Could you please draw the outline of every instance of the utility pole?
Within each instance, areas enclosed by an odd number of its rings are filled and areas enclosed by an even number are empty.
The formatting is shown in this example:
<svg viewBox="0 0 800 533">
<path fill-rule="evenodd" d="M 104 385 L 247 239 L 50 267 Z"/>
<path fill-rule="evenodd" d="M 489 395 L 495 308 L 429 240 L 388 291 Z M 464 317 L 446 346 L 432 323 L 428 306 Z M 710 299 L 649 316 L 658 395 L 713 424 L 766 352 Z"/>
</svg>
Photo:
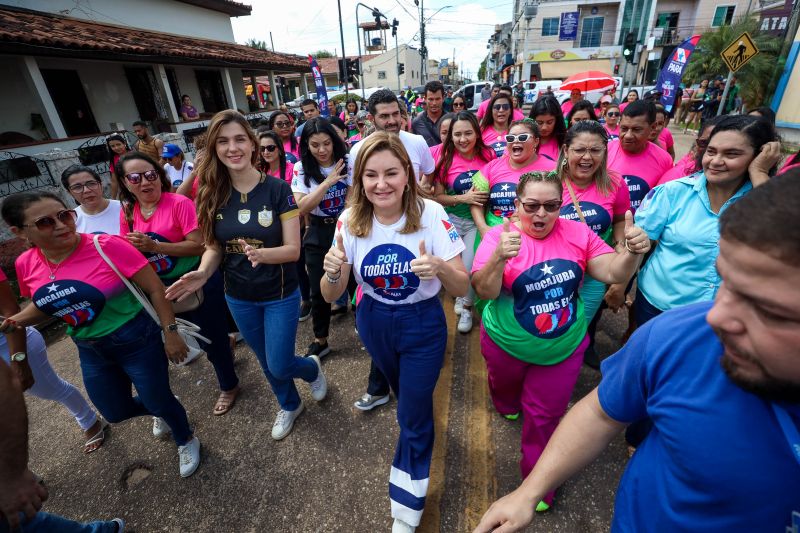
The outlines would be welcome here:
<svg viewBox="0 0 800 533">
<path fill-rule="evenodd" d="M 340 36 L 342 48 L 342 59 L 343 65 L 346 65 L 346 57 L 344 44 L 343 27 L 341 7 L 341 0 L 337 0 L 337 3 L 339 20 Z M 347 98 L 349 96 L 348 87 L 348 80 L 346 79 L 347 75 L 345 71 L 345 78 L 344 82 L 345 94 Z"/>
<path fill-rule="evenodd" d="M 269 33 L 270 37 L 271 47 L 273 52 L 275 51 L 273 38 L 271 30 Z"/>
<path fill-rule="evenodd" d="M 424 8 L 424 0 L 415 0 L 415 5 L 419 6 L 420 10 L 419 12 L 420 28 L 420 46 L 421 44 L 420 52 L 422 60 L 422 82 L 426 82 L 428 76 L 427 67 L 427 51 L 425 43 L 425 31 Z"/>
<path fill-rule="evenodd" d="M 398 43 L 397 30 L 398 22 L 395 17 L 392 24 L 392 32 L 395 38 L 396 62 L 396 72 L 397 76 L 398 92 L 402 90 L 401 84 L 400 71 L 399 50 Z"/>
</svg>

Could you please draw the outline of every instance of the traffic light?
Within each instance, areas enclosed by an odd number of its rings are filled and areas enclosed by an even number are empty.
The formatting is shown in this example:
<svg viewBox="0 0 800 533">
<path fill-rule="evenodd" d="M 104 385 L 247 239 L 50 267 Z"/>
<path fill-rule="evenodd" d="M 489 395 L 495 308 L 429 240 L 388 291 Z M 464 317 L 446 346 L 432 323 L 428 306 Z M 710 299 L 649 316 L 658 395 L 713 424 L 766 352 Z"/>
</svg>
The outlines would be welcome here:
<svg viewBox="0 0 800 533">
<path fill-rule="evenodd" d="M 397 36 L 397 30 L 399 23 L 399 21 L 395 18 L 392 23 L 392 36 L 395 37 Z"/>
<path fill-rule="evenodd" d="M 628 32 L 625 37 L 623 47 L 623 55 L 629 63 L 634 63 L 634 59 L 636 48 L 636 35 L 632 32 Z"/>
<path fill-rule="evenodd" d="M 359 58 L 347 59 L 346 61 L 346 79 L 350 81 L 356 81 L 360 73 L 360 69 Z"/>
<path fill-rule="evenodd" d="M 398 66 L 398 74 L 404 74 L 405 70 L 405 66 L 404 63 L 399 63 Z"/>
<path fill-rule="evenodd" d="M 343 81 L 347 79 L 347 67 L 346 60 L 342 58 L 338 58 L 338 69 L 339 81 Z"/>
<path fill-rule="evenodd" d="M 379 10 L 375 9 L 373 9 L 372 14 L 374 18 L 376 26 L 379 28 L 381 27 L 381 14 Z"/>
</svg>

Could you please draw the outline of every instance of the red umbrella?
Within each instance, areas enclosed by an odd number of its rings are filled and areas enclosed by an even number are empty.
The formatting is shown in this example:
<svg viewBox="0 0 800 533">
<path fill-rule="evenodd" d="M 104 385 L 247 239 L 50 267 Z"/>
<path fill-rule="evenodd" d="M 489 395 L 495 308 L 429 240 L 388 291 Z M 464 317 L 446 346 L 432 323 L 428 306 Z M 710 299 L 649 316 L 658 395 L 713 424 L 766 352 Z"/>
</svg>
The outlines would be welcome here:
<svg viewBox="0 0 800 533">
<path fill-rule="evenodd" d="M 578 89 L 583 92 L 608 90 L 614 88 L 616 85 L 614 78 L 607 74 L 599 71 L 588 71 L 576 74 L 566 79 L 560 86 L 560 90 L 566 91 L 570 91 L 574 89 Z"/>
</svg>

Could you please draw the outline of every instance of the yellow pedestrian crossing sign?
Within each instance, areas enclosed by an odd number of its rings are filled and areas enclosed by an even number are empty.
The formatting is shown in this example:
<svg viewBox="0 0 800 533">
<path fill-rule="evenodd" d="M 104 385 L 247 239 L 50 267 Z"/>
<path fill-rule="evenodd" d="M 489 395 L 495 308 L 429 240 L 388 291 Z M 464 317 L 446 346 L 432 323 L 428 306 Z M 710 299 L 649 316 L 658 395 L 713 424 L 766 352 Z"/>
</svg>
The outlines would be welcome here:
<svg viewBox="0 0 800 533">
<path fill-rule="evenodd" d="M 748 32 L 744 32 L 740 37 L 735 40 L 722 52 L 721 56 L 732 72 L 735 72 L 747 63 L 753 57 L 759 53 L 759 51 Z"/>
</svg>

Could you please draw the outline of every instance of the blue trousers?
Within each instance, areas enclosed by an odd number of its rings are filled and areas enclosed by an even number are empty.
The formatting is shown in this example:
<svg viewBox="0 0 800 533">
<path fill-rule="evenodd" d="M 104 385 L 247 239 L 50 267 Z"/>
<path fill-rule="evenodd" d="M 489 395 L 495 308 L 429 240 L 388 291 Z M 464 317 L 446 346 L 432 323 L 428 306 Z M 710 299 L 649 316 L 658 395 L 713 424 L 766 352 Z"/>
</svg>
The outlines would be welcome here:
<svg viewBox="0 0 800 533">
<path fill-rule="evenodd" d="M 650 320 L 663 313 L 663 311 L 652 305 L 638 288 L 637 289 L 634 304 L 634 315 L 637 327 L 640 327 Z"/>
<path fill-rule="evenodd" d="M 447 338 L 446 320 L 440 301 L 437 297 L 413 304 L 399 305 L 387 305 L 365 295 L 357 307 L 356 318 L 359 333 L 376 366 L 386 377 L 398 400 L 397 415 L 400 433 L 390 474 L 389 489 L 392 515 L 415 527 L 419 524 L 425 504 L 434 439 L 433 405 L 432 396 L 442 367 Z"/>
<path fill-rule="evenodd" d="M 84 384 L 90 398 L 105 419 L 114 424 L 138 416 L 150 415 L 163 418 L 171 429 L 174 440 L 180 446 L 185 445 L 193 437 L 185 409 L 172 393 L 169 382 L 168 363 L 161 337 L 161 328 L 143 311 L 131 320 L 107 336 L 91 339 L 73 339 L 78 349 Z M 135 386 L 139 396 L 132 396 L 131 385 Z"/>
<path fill-rule="evenodd" d="M 117 531 L 117 524 L 111 521 L 96 521 L 88 523 L 83 523 L 75 521 L 53 514 L 40 511 L 30 520 L 26 522 L 23 514 L 20 515 L 22 524 L 13 532 L 32 533 L 112 533 Z M 7 533 L 11 531 L 5 518 L 0 518 L 0 533 Z"/>
<path fill-rule="evenodd" d="M 229 307 L 244 339 L 253 350 L 282 409 L 292 411 L 299 407 L 301 400 L 293 380 L 297 378 L 310 382 L 317 378 L 318 368 L 313 360 L 295 356 L 296 335 L 299 315 L 300 295 L 299 290 L 295 290 L 292 294 L 282 299 L 267 301 L 245 301 L 226 296 Z"/>
<path fill-rule="evenodd" d="M 231 391 L 238 385 L 239 381 L 235 369 L 228 336 L 228 323 L 221 319 L 221 311 L 226 308 L 223 278 L 220 271 L 216 271 L 208 280 L 204 286 L 204 299 L 202 304 L 195 310 L 183 313 L 177 316 L 197 324 L 201 329 L 200 333 L 211 341 L 210 345 L 200 341 L 201 344 L 214 368 L 221 391 Z"/>
</svg>

